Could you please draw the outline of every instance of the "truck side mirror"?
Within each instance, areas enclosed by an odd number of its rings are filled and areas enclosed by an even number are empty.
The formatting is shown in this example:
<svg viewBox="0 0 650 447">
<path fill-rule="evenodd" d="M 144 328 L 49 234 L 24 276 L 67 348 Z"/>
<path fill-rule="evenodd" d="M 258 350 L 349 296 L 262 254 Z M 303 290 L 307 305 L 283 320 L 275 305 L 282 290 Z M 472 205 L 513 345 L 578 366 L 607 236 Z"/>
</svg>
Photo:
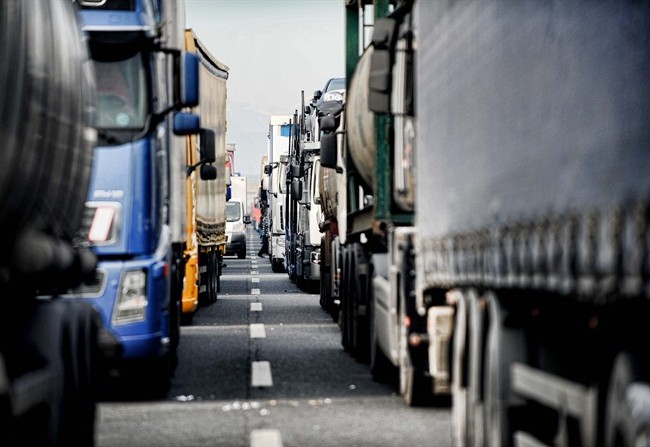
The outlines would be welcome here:
<svg viewBox="0 0 650 447">
<path fill-rule="evenodd" d="M 314 100 L 316 100 L 320 99 L 322 95 L 322 91 L 320 90 L 315 90 L 313 96 Z"/>
<path fill-rule="evenodd" d="M 217 177 L 217 168 L 213 165 L 201 165 L 200 168 L 200 176 L 201 180 L 215 180 Z"/>
<path fill-rule="evenodd" d="M 203 128 L 200 132 L 200 155 L 202 163 L 213 163 L 216 161 L 215 148 L 215 132 L 209 129 Z"/>
<path fill-rule="evenodd" d="M 321 137 L 320 146 L 320 163 L 322 167 L 336 169 L 338 168 L 337 151 L 337 140 L 336 136 L 337 122 L 334 116 L 330 114 L 321 118 L 320 127 L 323 134 Z"/>
<path fill-rule="evenodd" d="M 292 200 L 296 201 L 300 201 L 302 198 L 302 184 L 298 179 L 294 179 L 291 184 L 291 196 Z"/>
<path fill-rule="evenodd" d="M 272 171 L 272 166 L 269 164 L 264 166 L 264 171 L 263 171 L 265 175 L 270 175 Z"/>
<path fill-rule="evenodd" d="M 180 97 L 180 103 L 181 107 L 195 107 L 199 105 L 199 57 L 195 54 L 183 52 L 181 60 L 183 76 L 181 80 Z"/>
<path fill-rule="evenodd" d="M 301 165 L 291 165 L 290 172 L 291 179 L 292 178 L 299 178 L 303 176 L 304 175 L 303 170 Z"/>
<path fill-rule="evenodd" d="M 200 129 L 200 117 L 196 114 L 184 112 L 178 112 L 174 114 L 173 127 L 173 131 L 175 135 L 180 136 L 184 136 L 191 135 L 199 133 Z"/>
<path fill-rule="evenodd" d="M 371 55 L 369 81 L 368 104 L 368 108 L 375 113 L 390 113 L 391 79 L 391 59 L 389 51 L 385 50 L 379 50 L 375 49 Z"/>
</svg>

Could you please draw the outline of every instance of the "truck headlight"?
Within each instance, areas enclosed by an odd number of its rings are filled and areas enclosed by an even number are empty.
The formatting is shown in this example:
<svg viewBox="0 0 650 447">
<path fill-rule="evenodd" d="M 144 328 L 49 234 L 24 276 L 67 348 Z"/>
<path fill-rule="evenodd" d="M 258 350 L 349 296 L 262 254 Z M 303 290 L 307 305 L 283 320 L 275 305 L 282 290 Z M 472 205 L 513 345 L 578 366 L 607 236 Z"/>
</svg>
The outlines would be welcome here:
<svg viewBox="0 0 650 447">
<path fill-rule="evenodd" d="M 146 292 L 146 271 L 127 271 L 123 276 L 113 315 L 113 325 L 142 321 L 145 319 L 146 309 L 148 304 Z"/>
</svg>

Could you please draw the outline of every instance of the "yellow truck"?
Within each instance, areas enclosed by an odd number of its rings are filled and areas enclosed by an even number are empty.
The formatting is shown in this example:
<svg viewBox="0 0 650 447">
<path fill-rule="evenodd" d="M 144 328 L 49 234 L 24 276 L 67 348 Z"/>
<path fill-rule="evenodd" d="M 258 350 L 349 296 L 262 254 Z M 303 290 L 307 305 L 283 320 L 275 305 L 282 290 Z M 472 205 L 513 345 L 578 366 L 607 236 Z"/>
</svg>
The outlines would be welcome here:
<svg viewBox="0 0 650 447">
<path fill-rule="evenodd" d="M 191 110 L 200 117 L 202 128 L 209 131 L 198 136 L 188 136 L 186 140 L 186 161 L 188 168 L 186 187 L 187 209 L 187 240 L 185 252 L 185 276 L 182 300 L 182 318 L 186 324 L 191 320 L 199 305 L 208 305 L 215 302 L 220 288 L 220 280 L 222 261 L 226 246 L 225 223 L 226 181 L 226 107 L 228 67 L 214 58 L 192 30 L 188 29 L 185 33 L 185 51 L 198 55 L 200 62 L 199 67 L 200 93 L 199 106 Z M 214 135 L 216 179 L 202 179 L 198 171 L 190 168 L 200 163 L 200 145 L 207 143 L 200 138 L 207 138 L 207 135 Z"/>
</svg>

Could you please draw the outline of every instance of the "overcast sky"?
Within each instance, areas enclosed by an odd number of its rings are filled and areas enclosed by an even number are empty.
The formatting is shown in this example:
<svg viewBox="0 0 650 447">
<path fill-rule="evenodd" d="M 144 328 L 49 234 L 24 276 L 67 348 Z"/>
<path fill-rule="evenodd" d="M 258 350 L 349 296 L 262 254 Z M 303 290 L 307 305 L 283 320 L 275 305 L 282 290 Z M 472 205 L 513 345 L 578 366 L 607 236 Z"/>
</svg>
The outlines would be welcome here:
<svg viewBox="0 0 650 447">
<path fill-rule="evenodd" d="M 331 77 L 344 77 L 344 0 L 186 0 L 186 26 L 193 29 L 215 58 L 230 67 L 228 86 L 228 142 L 237 144 L 235 167 L 244 175 L 259 175 L 260 157 L 266 153 L 266 139 L 268 122 L 271 115 L 291 115 L 300 105 L 300 91 L 305 90 L 306 100 Z"/>
</svg>

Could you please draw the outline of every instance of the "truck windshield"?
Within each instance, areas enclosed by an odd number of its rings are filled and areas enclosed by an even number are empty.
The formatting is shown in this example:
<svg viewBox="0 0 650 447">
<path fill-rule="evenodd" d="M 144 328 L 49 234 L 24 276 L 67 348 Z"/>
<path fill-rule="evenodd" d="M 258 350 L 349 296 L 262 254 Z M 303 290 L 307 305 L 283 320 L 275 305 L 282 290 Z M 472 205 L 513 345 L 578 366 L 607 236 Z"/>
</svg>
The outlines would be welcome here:
<svg viewBox="0 0 650 447">
<path fill-rule="evenodd" d="M 226 218 L 227 222 L 235 222 L 240 220 L 241 216 L 241 209 L 240 202 L 226 202 Z"/>
<path fill-rule="evenodd" d="M 146 123 L 147 103 L 147 90 L 146 75 L 142 53 L 137 52 L 133 54 L 127 54 L 125 58 L 114 60 L 95 60 L 95 67 L 97 78 L 97 117 L 96 124 L 99 129 L 143 129 Z"/>
</svg>

